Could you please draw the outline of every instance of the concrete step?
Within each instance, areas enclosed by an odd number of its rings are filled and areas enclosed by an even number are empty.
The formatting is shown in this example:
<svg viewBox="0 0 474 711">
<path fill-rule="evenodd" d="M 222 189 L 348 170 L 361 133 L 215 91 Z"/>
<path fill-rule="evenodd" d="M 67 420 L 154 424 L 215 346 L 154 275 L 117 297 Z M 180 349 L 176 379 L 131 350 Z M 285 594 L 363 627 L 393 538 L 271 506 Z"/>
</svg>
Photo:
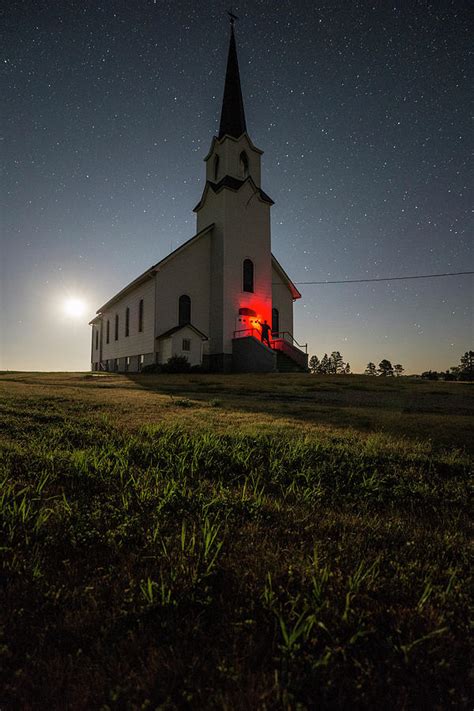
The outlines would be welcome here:
<svg viewBox="0 0 474 711">
<path fill-rule="evenodd" d="M 297 363 L 290 357 L 283 353 L 278 351 L 277 354 L 277 368 L 278 372 L 306 372 L 306 369 L 301 366 Z"/>
</svg>

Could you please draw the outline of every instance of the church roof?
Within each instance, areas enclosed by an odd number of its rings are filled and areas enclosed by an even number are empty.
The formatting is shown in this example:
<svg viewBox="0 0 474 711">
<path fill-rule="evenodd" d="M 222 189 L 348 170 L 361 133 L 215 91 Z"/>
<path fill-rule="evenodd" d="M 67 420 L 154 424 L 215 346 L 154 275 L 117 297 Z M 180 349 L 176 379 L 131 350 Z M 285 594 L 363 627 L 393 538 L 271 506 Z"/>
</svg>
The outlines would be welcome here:
<svg viewBox="0 0 474 711">
<path fill-rule="evenodd" d="M 301 298 L 301 294 L 289 277 L 281 265 L 272 253 L 272 265 L 286 284 L 291 293 L 294 301 Z"/>
<path fill-rule="evenodd" d="M 176 326 L 162 333 L 155 338 L 159 339 L 168 337 L 181 330 L 187 328 L 191 329 L 204 340 L 208 340 L 208 338 L 205 334 L 190 323 Z"/>
<path fill-rule="evenodd" d="M 251 177 L 249 176 L 243 180 L 238 179 L 231 176 L 227 175 L 216 183 L 210 181 L 206 181 L 202 196 L 198 204 L 193 209 L 194 212 L 198 211 L 201 207 L 208 189 L 212 189 L 216 193 L 225 187 L 237 191 L 248 181 L 249 181 L 254 190 L 262 201 L 267 203 L 273 206 L 274 202 L 262 189 L 257 187 Z"/>
<path fill-rule="evenodd" d="M 96 311 L 98 315 L 111 306 L 124 296 L 131 290 L 148 279 L 154 277 L 156 272 L 170 260 L 179 253 L 196 241 L 202 236 L 210 231 L 214 228 L 214 223 L 212 223 L 205 228 L 177 248 L 157 263 L 150 267 L 144 272 L 115 295 L 107 302 Z M 91 325 L 95 319 L 89 323 Z"/>
<path fill-rule="evenodd" d="M 214 223 L 212 223 L 184 243 L 157 263 L 153 265 L 144 272 L 115 295 L 107 302 L 97 310 L 96 315 L 89 323 L 89 326 L 99 322 L 101 314 L 119 300 L 124 297 L 127 293 L 140 284 L 155 276 L 156 272 L 175 256 L 206 234 L 214 228 Z M 272 264 L 290 291 L 294 300 L 301 298 L 301 294 L 286 273 L 274 255 L 272 253 Z M 168 334 L 160 334 L 160 338 Z M 176 330 L 182 327 L 175 327 Z"/>
<path fill-rule="evenodd" d="M 207 154 L 203 160 L 206 162 L 214 154 L 214 150 L 216 145 L 222 145 L 224 138 L 236 143 L 240 140 L 233 137 L 227 135 L 227 136 L 219 138 L 215 136 L 212 139 L 210 148 Z M 244 133 L 245 137 L 249 145 L 250 149 L 261 155 L 264 153 L 262 150 L 255 146 L 247 133 Z"/>
<path fill-rule="evenodd" d="M 231 21 L 231 31 L 226 73 L 223 100 L 218 138 L 222 138 L 225 134 L 237 138 L 246 132 L 246 125 L 239 70 L 238 63 L 233 21 Z"/>
</svg>

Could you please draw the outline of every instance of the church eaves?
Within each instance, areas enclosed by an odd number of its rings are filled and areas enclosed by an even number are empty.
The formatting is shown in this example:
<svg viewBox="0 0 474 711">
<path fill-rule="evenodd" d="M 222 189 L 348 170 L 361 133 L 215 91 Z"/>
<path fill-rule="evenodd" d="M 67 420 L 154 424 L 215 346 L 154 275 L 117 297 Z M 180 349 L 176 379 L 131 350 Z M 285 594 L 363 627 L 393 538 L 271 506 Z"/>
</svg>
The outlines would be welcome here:
<svg viewBox="0 0 474 711">
<path fill-rule="evenodd" d="M 221 138 L 226 135 L 238 138 L 246 131 L 246 125 L 240 78 L 237 55 L 233 21 L 231 21 L 231 32 L 226 72 L 224 92 L 219 131 L 218 137 Z"/>
<path fill-rule="evenodd" d="M 264 202 L 268 203 L 269 205 L 273 205 L 274 201 L 261 189 L 257 187 L 250 176 L 242 180 L 230 176 L 226 176 L 217 183 L 214 183 L 210 181 L 206 181 L 202 196 L 198 204 L 193 208 L 193 212 L 197 212 L 202 207 L 204 199 L 207 193 L 208 189 L 212 189 L 215 194 L 224 188 L 228 188 L 237 192 L 245 183 L 249 182 L 256 195 Z"/>
<path fill-rule="evenodd" d="M 131 282 L 115 295 L 107 302 L 97 310 L 95 318 L 100 317 L 101 314 L 122 298 L 133 289 L 150 278 L 153 278 L 166 263 L 170 261 L 176 256 L 213 229 L 215 223 L 211 223 L 181 245 L 161 260 L 149 268 L 138 277 Z M 93 324 L 94 320 L 89 323 Z"/>
</svg>

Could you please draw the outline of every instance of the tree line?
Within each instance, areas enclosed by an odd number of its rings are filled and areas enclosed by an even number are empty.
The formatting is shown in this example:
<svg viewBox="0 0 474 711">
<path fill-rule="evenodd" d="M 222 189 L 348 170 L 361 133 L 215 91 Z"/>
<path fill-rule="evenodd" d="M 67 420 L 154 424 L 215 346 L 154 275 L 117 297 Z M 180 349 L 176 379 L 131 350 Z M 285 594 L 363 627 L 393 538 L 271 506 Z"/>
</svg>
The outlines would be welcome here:
<svg viewBox="0 0 474 711">
<path fill-rule="evenodd" d="M 320 361 L 317 355 L 313 355 L 309 360 L 309 368 L 312 373 L 319 374 L 350 374 L 351 371 L 349 362 L 345 362 L 340 352 L 338 351 L 333 351 L 329 357 L 326 352 Z"/>
<path fill-rule="evenodd" d="M 404 370 L 403 366 L 400 364 L 391 365 L 393 364 L 387 359 L 383 359 L 379 364 L 377 368 L 373 362 L 369 362 L 364 372 L 367 375 L 374 376 L 391 377 L 395 376 L 399 377 L 403 374 Z"/>
<path fill-rule="evenodd" d="M 329 375 L 342 374 L 351 374 L 350 362 L 345 362 L 343 357 L 339 351 L 333 351 L 329 357 L 326 352 L 320 360 L 316 354 L 309 359 L 309 368 L 312 373 L 317 374 Z M 401 364 L 392 365 L 390 361 L 383 359 L 379 364 L 378 369 L 374 363 L 368 363 L 365 374 L 370 375 L 391 376 L 395 375 L 399 376 L 405 371 Z"/>
<path fill-rule="evenodd" d="M 474 350 L 468 350 L 461 356 L 459 365 L 451 367 L 444 372 L 432 371 L 433 370 L 425 371 L 421 374 L 421 378 L 431 380 L 463 380 L 474 381 Z M 350 374 L 351 370 L 349 362 L 345 362 L 342 355 L 339 351 L 333 351 L 329 357 L 326 352 L 320 360 L 317 355 L 313 355 L 309 360 L 309 368 L 312 373 L 325 375 Z M 402 375 L 404 371 L 404 367 L 399 363 L 393 365 L 388 359 L 382 359 L 377 367 L 374 362 L 369 362 L 366 367 L 364 374 L 371 376 L 392 377 L 398 377 Z"/>
<path fill-rule="evenodd" d="M 463 381 L 474 381 L 474 350 L 468 350 L 461 357 L 458 365 L 450 367 L 445 371 L 424 371 L 421 375 L 422 378 L 428 380 L 441 380 L 454 381 L 458 380 Z"/>
</svg>

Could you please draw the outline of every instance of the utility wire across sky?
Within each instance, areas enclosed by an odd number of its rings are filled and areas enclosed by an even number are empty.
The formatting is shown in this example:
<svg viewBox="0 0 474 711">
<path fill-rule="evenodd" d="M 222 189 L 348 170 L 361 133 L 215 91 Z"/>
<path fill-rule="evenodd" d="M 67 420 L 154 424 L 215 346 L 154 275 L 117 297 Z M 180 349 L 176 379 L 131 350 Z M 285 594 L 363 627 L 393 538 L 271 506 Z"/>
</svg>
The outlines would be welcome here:
<svg viewBox="0 0 474 711">
<path fill-rule="evenodd" d="M 294 282 L 295 285 L 319 285 L 334 284 L 357 283 L 382 282 L 391 281 L 421 279 L 435 278 L 452 276 L 469 275 L 473 275 L 474 271 L 464 271 L 460 272 L 440 273 L 434 274 L 414 275 L 377 278 L 360 279 L 338 280 L 312 281 L 306 281 Z"/>
</svg>

